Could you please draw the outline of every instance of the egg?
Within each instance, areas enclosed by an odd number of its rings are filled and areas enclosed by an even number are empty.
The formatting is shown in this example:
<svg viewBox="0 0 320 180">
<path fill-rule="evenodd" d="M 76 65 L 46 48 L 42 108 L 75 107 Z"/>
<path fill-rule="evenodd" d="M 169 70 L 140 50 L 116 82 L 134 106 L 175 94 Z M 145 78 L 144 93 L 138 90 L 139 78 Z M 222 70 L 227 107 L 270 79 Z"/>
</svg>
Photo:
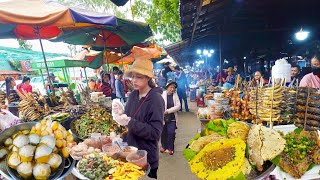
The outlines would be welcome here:
<svg viewBox="0 0 320 180">
<path fill-rule="evenodd" d="M 0 150 L 0 159 L 2 159 L 7 155 L 8 151 L 7 149 L 2 147 Z"/>
<path fill-rule="evenodd" d="M 41 145 L 37 147 L 35 153 L 35 157 L 34 155 L 35 160 L 39 163 L 47 163 L 49 161 L 50 155 L 52 152 L 52 148 L 51 148 L 46 145 Z"/>
<path fill-rule="evenodd" d="M 19 150 L 19 155 L 21 159 L 21 162 L 31 162 L 33 158 L 36 147 L 31 145 L 26 145 L 22 147 Z"/>
<path fill-rule="evenodd" d="M 42 163 L 37 163 L 33 168 L 33 175 L 35 178 L 37 180 L 47 179 L 50 175 L 51 174 L 51 170 L 50 165 Z"/>
<path fill-rule="evenodd" d="M 44 144 L 51 148 L 52 149 L 55 147 L 56 143 L 56 139 L 51 135 L 46 135 L 48 136 L 43 136 L 40 141 L 40 144 Z"/>
<path fill-rule="evenodd" d="M 11 145 L 12 145 L 13 141 L 12 138 L 7 138 L 9 139 L 6 139 L 4 143 L 6 147 L 7 145 L 7 147 Z"/>
<path fill-rule="evenodd" d="M 35 145 L 39 144 L 40 140 L 40 137 L 36 134 L 31 134 L 28 136 L 30 143 L 30 144 Z"/>
<path fill-rule="evenodd" d="M 17 171 L 19 175 L 25 179 L 28 179 L 32 174 L 32 163 L 30 162 L 25 162 L 21 163 L 21 164 L 17 166 Z"/>
<path fill-rule="evenodd" d="M 41 123 L 37 122 L 39 123 L 36 123 L 35 128 L 38 132 L 39 131 L 41 130 Z"/>
<path fill-rule="evenodd" d="M 55 169 L 59 167 L 61 165 L 62 161 L 62 157 L 60 155 L 53 153 L 52 153 L 49 160 L 48 164 L 49 164 L 51 168 Z"/>
<path fill-rule="evenodd" d="M 12 169 L 16 169 L 16 168 L 21 162 L 20 157 L 18 153 L 19 152 L 11 152 L 8 156 L 8 163 L 7 163 L 9 167 L 14 168 Z"/>
<path fill-rule="evenodd" d="M 21 134 L 19 135 L 18 135 L 14 138 L 13 143 L 13 145 L 19 148 L 20 148 L 28 144 L 29 144 L 29 140 L 28 136 L 24 135 L 25 134 Z"/>
</svg>

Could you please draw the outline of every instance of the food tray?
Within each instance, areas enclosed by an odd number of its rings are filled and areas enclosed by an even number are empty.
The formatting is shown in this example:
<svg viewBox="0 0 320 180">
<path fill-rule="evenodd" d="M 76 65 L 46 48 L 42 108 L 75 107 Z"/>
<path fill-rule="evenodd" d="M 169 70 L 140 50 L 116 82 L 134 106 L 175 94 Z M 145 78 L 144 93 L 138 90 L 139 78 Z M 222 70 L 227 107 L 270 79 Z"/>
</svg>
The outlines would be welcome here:
<svg viewBox="0 0 320 180">
<path fill-rule="evenodd" d="M 4 140 L 10 137 L 15 132 L 25 130 L 29 130 L 38 122 L 27 122 L 25 123 L 19 124 L 11 127 L 3 131 L 0 135 L 0 145 L 3 145 Z M 71 173 L 72 170 L 75 165 L 76 161 L 74 160 L 69 156 L 66 160 L 65 158 L 65 166 L 61 176 L 59 176 L 58 180 L 60 180 L 64 179 L 67 175 Z M 10 180 L 16 180 L 15 178 L 11 177 L 7 170 L 6 161 L 6 157 L 4 160 L 0 161 L 0 173 L 5 179 Z"/>
<path fill-rule="evenodd" d="M 305 173 L 301 178 L 302 179 L 315 179 L 319 178 L 320 175 L 318 174 L 320 170 L 320 165 L 316 165 L 318 166 L 315 166 L 310 170 Z M 277 166 L 273 172 L 272 171 L 271 175 L 275 175 L 277 179 L 296 180 L 292 176 L 285 172 L 280 169 L 281 168 Z M 283 132 L 285 135 L 286 133 L 294 131 L 297 127 L 294 125 L 278 125 L 280 126 L 275 126 L 273 127 L 275 130 Z M 320 132 L 318 129 L 319 139 L 320 137 Z"/>
<path fill-rule="evenodd" d="M 78 178 L 78 179 L 83 180 L 89 180 L 89 179 L 80 173 L 76 167 L 73 167 L 72 172 L 72 174 Z M 149 163 L 148 162 L 148 167 L 146 171 L 145 170 L 145 175 L 141 176 L 143 177 L 147 176 L 149 173 L 151 169 L 151 167 Z M 77 167 L 79 162 L 78 160 Z"/>
</svg>

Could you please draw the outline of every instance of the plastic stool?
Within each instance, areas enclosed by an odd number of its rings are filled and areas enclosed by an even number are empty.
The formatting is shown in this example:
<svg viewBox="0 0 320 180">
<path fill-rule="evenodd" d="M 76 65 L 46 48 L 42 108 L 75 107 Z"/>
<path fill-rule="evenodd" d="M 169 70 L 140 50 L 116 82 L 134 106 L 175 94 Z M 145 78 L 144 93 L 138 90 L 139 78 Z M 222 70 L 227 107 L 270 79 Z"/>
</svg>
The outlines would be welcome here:
<svg viewBox="0 0 320 180">
<path fill-rule="evenodd" d="M 200 107 L 205 107 L 205 105 L 204 98 L 202 97 L 198 98 L 200 97 L 197 97 L 196 100 L 197 107 L 202 106 Z"/>
</svg>

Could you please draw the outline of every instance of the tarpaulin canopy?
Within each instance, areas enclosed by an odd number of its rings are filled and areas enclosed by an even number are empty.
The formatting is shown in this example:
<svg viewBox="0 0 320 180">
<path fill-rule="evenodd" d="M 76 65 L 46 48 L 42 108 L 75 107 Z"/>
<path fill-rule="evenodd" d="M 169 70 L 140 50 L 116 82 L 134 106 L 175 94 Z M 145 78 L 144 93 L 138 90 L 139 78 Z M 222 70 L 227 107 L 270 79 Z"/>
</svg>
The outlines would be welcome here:
<svg viewBox="0 0 320 180">
<path fill-rule="evenodd" d="M 0 46 L 0 61 L 7 60 L 21 61 L 22 60 L 39 60 L 43 59 L 42 54 L 42 52 L 38 51 L 27 50 L 19 48 L 13 48 Z M 52 53 L 45 53 L 46 57 L 51 58 L 65 56 L 64 54 Z"/>
<path fill-rule="evenodd" d="M 76 60 L 64 57 L 59 58 L 58 56 L 58 58 L 48 59 L 47 62 L 48 68 L 62 68 L 79 67 L 88 67 L 88 62 L 83 60 Z M 45 67 L 45 65 L 43 61 L 36 61 L 38 62 L 33 62 L 31 63 L 32 69 L 44 69 Z"/>
<path fill-rule="evenodd" d="M 48 2 L 41 0 L 8 0 L 0 2 L 0 38 L 16 38 L 28 40 L 31 39 L 38 39 L 38 33 L 34 28 L 38 28 L 40 32 L 40 37 L 43 39 L 47 39 L 55 37 L 62 33 L 60 28 L 73 27 L 83 27 L 99 25 L 116 26 L 116 16 L 110 15 L 102 14 L 74 8 L 69 8 L 54 2 Z"/>
<path fill-rule="evenodd" d="M 98 45 L 104 47 L 121 47 L 133 45 L 138 44 L 144 41 L 153 35 L 151 29 L 147 24 L 133 21 L 125 20 L 118 18 L 116 26 L 108 26 L 88 27 L 79 29 L 71 28 L 64 28 L 62 34 L 56 38 L 49 40 L 55 42 L 59 42 L 61 41 L 69 44 L 80 45 Z"/>
<path fill-rule="evenodd" d="M 115 62 L 115 64 L 130 64 L 134 62 L 135 60 L 140 59 L 145 59 L 160 58 L 161 52 L 162 54 L 162 49 L 158 46 L 154 44 L 149 47 L 142 48 L 140 47 L 134 46 L 131 51 L 131 54 L 122 58 Z"/>
</svg>

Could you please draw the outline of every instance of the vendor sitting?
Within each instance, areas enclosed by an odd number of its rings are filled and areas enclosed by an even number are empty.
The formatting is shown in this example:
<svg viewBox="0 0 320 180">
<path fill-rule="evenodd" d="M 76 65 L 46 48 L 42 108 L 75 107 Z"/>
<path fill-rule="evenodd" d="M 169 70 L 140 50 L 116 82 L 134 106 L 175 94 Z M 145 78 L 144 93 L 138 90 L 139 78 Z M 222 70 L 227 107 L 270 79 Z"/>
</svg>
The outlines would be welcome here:
<svg viewBox="0 0 320 180">
<path fill-rule="evenodd" d="M 320 88 L 320 55 L 318 54 L 316 54 L 311 60 L 312 73 L 306 74 L 302 79 L 300 83 L 300 86 L 303 87 Z"/>
<path fill-rule="evenodd" d="M 229 67 L 226 72 L 227 72 L 227 76 L 225 80 L 225 82 L 223 86 L 226 88 L 230 89 L 233 88 L 233 87 L 235 83 L 235 79 L 234 72 L 232 67 Z"/>
</svg>

